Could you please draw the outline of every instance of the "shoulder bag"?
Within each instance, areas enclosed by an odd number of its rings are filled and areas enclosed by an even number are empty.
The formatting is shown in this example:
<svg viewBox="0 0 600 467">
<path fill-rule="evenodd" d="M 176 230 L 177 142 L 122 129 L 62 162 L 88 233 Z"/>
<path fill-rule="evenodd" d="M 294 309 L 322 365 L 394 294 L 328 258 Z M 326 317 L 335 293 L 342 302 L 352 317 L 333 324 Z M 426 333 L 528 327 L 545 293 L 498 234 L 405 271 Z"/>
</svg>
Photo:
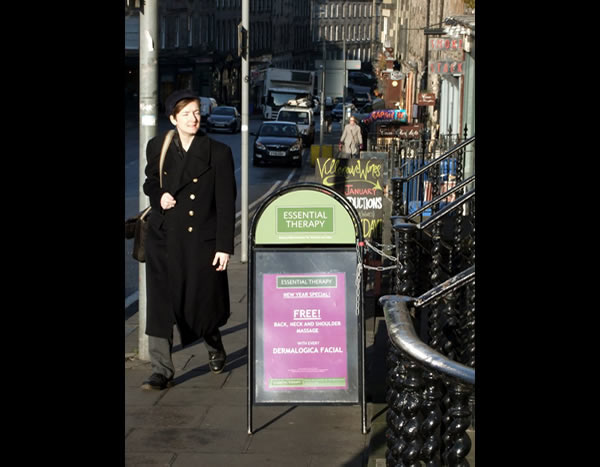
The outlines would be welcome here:
<svg viewBox="0 0 600 467">
<path fill-rule="evenodd" d="M 148 214 L 150 213 L 151 207 L 149 206 L 137 215 L 125 221 L 125 238 L 128 239 L 134 238 L 132 257 L 139 262 L 145 262 L 145 240 L 148 228 Z M 174 135 L 175 130 L 170 130 L 166 136 L 162 146 L 159 164 L 159 175 L 160 185 L 162 189 L 162 177 L 164 161 L 168 147 Z"/>
</svg>

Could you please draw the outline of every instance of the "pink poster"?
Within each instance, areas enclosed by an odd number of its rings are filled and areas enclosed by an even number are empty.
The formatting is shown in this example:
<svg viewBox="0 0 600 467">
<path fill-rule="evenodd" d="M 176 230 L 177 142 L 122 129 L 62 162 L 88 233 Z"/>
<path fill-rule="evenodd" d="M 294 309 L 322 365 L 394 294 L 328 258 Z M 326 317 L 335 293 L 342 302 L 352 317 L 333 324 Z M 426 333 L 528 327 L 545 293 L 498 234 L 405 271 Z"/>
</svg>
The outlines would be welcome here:
<svg viewBox="0 0 600 467">
<path fill-rule="evenodd" d="M 265 390 L 347 389 L 348 383 L 346 332 L 345 273 L 312 274 L 264 274 L 263 280 L 264 304 L 263 330 Z"/>
</svg>

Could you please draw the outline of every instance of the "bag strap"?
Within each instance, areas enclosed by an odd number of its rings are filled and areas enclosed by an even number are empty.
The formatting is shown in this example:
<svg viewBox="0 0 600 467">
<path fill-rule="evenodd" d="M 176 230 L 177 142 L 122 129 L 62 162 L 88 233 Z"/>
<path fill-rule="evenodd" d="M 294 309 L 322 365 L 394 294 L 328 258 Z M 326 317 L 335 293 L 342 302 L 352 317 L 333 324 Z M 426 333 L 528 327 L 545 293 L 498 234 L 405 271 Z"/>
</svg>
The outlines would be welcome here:
<svg viewBox="0 0 600 467">
<path fill-rule="evenodd" d="M 145 210 L 140 213 L 138 217 L 139 219 L 139 220 L 143 221 L 148 214 L 150 212 L 151 208 L 149 205 Z"/>
<path fill-rule="evenodd" d="M 162 189 L 162 179 L 164 162 L 168 148 L 174 136 L 175 130 L 169 130 L 166 135 L 162 146 L 160 158 L 159 167 L 160 186 Z"/>
</svg>

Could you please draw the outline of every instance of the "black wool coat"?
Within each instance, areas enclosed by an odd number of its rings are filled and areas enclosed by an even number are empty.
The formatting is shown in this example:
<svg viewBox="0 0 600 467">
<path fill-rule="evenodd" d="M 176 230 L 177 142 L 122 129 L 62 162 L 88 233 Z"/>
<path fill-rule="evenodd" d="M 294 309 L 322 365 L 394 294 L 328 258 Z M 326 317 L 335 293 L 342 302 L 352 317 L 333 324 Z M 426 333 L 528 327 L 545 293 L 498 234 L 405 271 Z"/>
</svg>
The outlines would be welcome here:
<svg viewBox="0 0 600 467">
<path fill-rule="evenodd" d="M 236 187 L 232 152 L 228 146 L 209 138 L 204 132 L 198 131 L 183 160 L 176 146 L 177 134 L 171 143 L 166 154 L 163 169 L 163 185 L 161 189 L 159 177 L 159 157 L 165 133 L 159 135 L 148 142 L 146 154 L 147 160 L 143 190 L 149 198 L 152 209 L 149 216 L 146 243 L 146 270 L 147 302 L 146 335 L 167 338 L 171 336 L 174 323 L 178 327 L 183 347 L 206 335 L 210 335 L 219 327 L 226 323 L 230 315 L 228 280 L 226 271 L 217 272 L 212 264 L 216 251 L 233 254 Z M 167 191 L 176 199 L 176 207 L 164 211 L 160 205 L 160 197 Z"/>
</svg>

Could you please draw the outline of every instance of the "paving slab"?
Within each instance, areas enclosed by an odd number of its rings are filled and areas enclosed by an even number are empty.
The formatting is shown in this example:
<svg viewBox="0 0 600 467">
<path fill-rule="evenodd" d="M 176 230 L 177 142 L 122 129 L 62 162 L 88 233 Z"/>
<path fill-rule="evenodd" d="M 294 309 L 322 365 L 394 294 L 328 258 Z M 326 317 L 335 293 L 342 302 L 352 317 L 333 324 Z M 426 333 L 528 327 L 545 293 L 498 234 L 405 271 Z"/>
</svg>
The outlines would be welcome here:
<svg viewBox="0 0 600 467">
<path fill-rule="evenodd" d="M 168 453 L 159 453 L 135 452 L 127 451 L 125 454 L 125 467 L 142 467 L 171 466 L 177 457 L 177 456 L 174 452 Z"/>
<path fill-rule="evenodd" d="M 180 453 L 171 465 L 175 467 L 225 466 L 230 467 L 246 467 L 251 466 L 274 467 L 311 467 L 311 459 L 304 456 L 298 457 L 293 457 L 286 454 L 238 453 L 225 454 L 213 453 L 209 454 L 199 453 Z M 319 464 L 322 466 L 334 464 Z"/>
<path fill-rule="evenodd" d="M 239 430 L 230 429 L 226 430 L 218 429 L 209 429 L 198 427 L 158 427 L 136 428 L 126 437 L 126 449 L 136 452 L 184 452 L 225 453 L 240 453 L 244 451 L 248 443 L 248 436 L 245 429 Z"/>
</svg>

